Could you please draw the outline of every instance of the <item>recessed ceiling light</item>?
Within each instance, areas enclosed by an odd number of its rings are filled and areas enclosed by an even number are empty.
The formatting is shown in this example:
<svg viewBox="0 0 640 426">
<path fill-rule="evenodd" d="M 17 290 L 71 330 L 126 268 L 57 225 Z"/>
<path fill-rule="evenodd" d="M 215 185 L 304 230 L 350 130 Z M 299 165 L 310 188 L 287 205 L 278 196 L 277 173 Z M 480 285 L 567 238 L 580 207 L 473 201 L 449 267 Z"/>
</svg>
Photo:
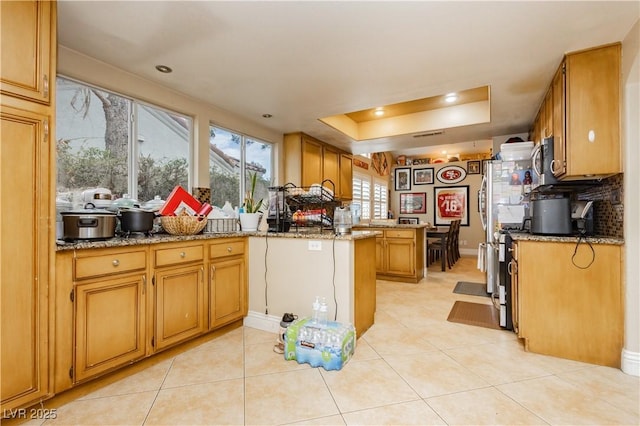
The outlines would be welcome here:
<svg viewBox="0 0 640 426">
<path fill-rule="evenodd" d="M 264 113 L 266 114 L 262 114 L 262 117 L 265 118 L 272 118 L 272 114 Z"/>
<path fill-rule="evenodd" d="M 447 93 L 449 94 L 445 95 L 445 101 L 449 103 L 455 102 L 458 99 L 456 94 L 454 93 Z"/>
<path fill-rule="evenodd" d="M 442 150 L 441 153 L 443 154 L 447 154 L 447 151 L 446 150 Z"/>
<path fill-rule="evenodd" d="M 165 65 L 156 65 L 156 70 L 163 73 L 171 73 L 173 69 Z"/>
<path fill-rule="evenodd" d="M 379 107 L 375 109 L 374 114 L 379 117 L 384 115 L 385 113 L 384 109 L 383 107 Z"/>
</svg>

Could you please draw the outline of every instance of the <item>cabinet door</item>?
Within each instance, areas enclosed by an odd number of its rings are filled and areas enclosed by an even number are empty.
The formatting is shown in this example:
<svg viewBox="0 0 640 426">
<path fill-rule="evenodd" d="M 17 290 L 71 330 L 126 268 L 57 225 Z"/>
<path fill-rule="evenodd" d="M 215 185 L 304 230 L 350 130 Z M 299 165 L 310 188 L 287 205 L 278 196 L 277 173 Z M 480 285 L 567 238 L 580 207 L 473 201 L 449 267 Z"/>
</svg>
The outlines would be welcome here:
<svg viewBox="0 0 640 426">
<path fill-rule="evenodd" d="M 211 329 L 244 317 L 247 313 L 246 283 L 245 274 L 246 267 L 244 257 L 212 262 L 210 269 L 209 300 L 209 329 Z"/>
<path fill-rule="evenodd" d="M 618 44 L 569 55 L 566 62 L 566 103 L 567 125 L 566 129 L 567 145 L 567 176 L 593 177 L 595 175 L 621 173 L 620 143 L 620 45 Z"/>
<path fill-rule="evenodd" d="M 339 197 L 344 200 L 351 200 L 353 196 L 352 194 L 353 178 L 353 160 L 351 156 L 345 154 L 341 154 L 340 159 L 340 190 Z"/>
<path fill-rule="evenodd" d="M 576 249 L 576 243 L 518 241 L 518 266 L 520 335 L 525 339 L 526 348 L 533 352 L 619 368 L 623 341 L 623 317 L 621 273 L 621 246 L 581 243 Z"/>
<path fill-rule="evenodd" d="M 56 77 L 51 71 L 51 32 L 55 3 L 48 1 L 1 1 L 0 6 L 0 38 L 2 42 L 2 47 L 0 55 L 1 70 L 0 81 L 0 93 L 9 95 L 49 105 L 50 101 L 49 79 Z"/>
<path fill-rule="evenodd" d="M 198 264 L 190 266 L 170 269 L 157 270 L 155 276 L 155 289 L 156 309 L 154 347 L 159 350 L 204 332 L 205 326 L 204 290 L 203 275 L 203 264 Z"/>
<path fill-rule="evenodd" d="M 0 132 L 2 139 L 0 150 L 0 192 L 4 200 L 0 205 L 1 252 L 0 321 L 0 336 L 1 342 L 0 367 L 2 408 L 9 409 L 37 400 L 48 393 L 48 373 L 49 351 L 47 333 L 48 316 L 49 250 L 52 249 L 48 235 L 49 202 L 49 146 L 47 126 L 50 117 L 2 106 L 0 110 Z M 2 2 L 3 13 L 7 2 Z"/>
<path fill-rule="evenodd" d="M 322 150 L 322 146 L 320 143 L 303 136 L 302 143 L 302 179 L 301 186 L 309 186 L 313 184 L 320 184 L 322 180 L 322 169 L 323 163 Z"/>
<path fill-rule="evenodd" d="M 386 259 L 387 273 L 391 274 L 411 276 L 415 275 L 415 244 L 413 240 L 401 239 L 396 239 L 386 238 Z"/>
<path fill-rule="evenodd" d="M 565 121 L 565 68 L 563 63 L 557 71 L 552 82 L 553 100 L 553 138 L 554 157 L 552 165 L 552 170 L 555 176 L 561 176 L 566 172 Z"/>
<path fill-rule="evenodd" d="M 340 154 L 338 151 L 325 146 L 323 149 L 323 179 L 329 179 L 334 183 L 335 187 L 335 196 L 338 197 L 340 196 L 340 189 L 341 185 L 340 178 Z M 330 185 L 327 186 L 331 187 Z"/>
<path fill-rule="evenodd" d="M 75 349 L 75 361 L 74 365 L 75 381 L 81 381 L 119 366 L 127 364 L 145 355 L 145 304 L 144 297 L 146 280 L 144 275 L 132 276 L 77 285 L 75 292 Z"/>
</svg>

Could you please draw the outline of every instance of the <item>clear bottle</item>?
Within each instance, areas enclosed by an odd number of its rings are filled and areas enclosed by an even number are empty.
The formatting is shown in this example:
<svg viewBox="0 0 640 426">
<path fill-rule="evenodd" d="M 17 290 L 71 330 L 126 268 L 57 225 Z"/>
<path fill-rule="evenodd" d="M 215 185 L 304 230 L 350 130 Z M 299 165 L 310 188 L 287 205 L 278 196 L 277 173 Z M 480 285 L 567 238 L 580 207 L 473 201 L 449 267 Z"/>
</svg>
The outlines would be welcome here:
<svg viewBox="0 0 640 426">
<path fill-rule="evenodd" d="M 320 301 L 320 297 L 316 296 L 315 300 L 312 305 L 312 317 L 311 324 L 315 326 L 319 325 L 320 308 L 321 306 Z"/>
<path fill-rule="evenodd" d="M 319 326 L 324 327 L 326 327 L 328 322 L 328 306 L 325 300 L 323 299 L 320 306 L 319 311 L 318 320 Z"/>
</svg>

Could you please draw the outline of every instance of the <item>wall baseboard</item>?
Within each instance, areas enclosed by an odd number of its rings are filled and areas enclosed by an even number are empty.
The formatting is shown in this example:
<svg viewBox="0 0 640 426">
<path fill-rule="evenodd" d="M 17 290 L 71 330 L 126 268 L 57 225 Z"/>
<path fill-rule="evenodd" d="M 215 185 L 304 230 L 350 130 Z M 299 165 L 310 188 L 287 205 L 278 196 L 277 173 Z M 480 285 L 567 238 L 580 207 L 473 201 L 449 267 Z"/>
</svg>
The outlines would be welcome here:
<svg viewBox="0 0 640 426">
<path fill-rule="evenodd" d="M 244 318 L 243 325 L 249 327 L 261 330 L 268 332 L 278 333 L 280 326 L 280 322 L 281 318 L 272 315 L 268 315 L 253 311 L 249 311 L 247 316 Z"/>
<path fill-rule="evenodd" d="M 621 366 L 621 370 L 625 373 L 634 376 L 640 376 L 640 353 L 636 352 L 632 352 L 625 349 L 623 349 L 622 354 Z"/>
</svg>

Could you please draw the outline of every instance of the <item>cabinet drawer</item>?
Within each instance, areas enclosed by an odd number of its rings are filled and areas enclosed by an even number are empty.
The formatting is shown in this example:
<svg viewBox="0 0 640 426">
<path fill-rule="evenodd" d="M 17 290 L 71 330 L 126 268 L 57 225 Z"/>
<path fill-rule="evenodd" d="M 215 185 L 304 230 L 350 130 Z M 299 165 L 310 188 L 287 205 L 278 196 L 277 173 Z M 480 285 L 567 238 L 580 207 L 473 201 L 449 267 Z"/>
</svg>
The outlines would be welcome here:
<svg viewBox="0 0 640 426">
<path fill-rule="evenodd" d="M 75 271 L 74 278 L 77 280 L 106 275 L 130 272 L 138 270 L 144 270 L 146 267 L 146 252 L 142 250 L 138 251 L 122 252 L 115 253 L 103 254 L 93 256 L 81 257 L 75 259 Z"/>
<path fill-rule="evenodd" d="M 240 255 L 244 254 L 245 250 L 245 245 L 243 240 L 235 240 L 231 241 L 226 241 L 218 243 L 211 244 L 209 248 L 209 258 L 211 259 L 223 257 L 228 256 Z"/>
<path fill-rule="evenodd" d="M 385 230 L 385 237 L 388 238 L 400 238 L 413 239 L 415 234 L 415 230 L 398 229 L 394 229 L 392 230 Z"/>
<path fill-rule="evenodd" d="M 160 267 L 170 265 L 183 264 L 198 261 L 202 261 L 204 258 L 204 251 L 202 245 L 198 245 L 194 246 L 184 246 L 172 248 L 160 249 L 155 251 L 155 266 Z"/>
</svg>

